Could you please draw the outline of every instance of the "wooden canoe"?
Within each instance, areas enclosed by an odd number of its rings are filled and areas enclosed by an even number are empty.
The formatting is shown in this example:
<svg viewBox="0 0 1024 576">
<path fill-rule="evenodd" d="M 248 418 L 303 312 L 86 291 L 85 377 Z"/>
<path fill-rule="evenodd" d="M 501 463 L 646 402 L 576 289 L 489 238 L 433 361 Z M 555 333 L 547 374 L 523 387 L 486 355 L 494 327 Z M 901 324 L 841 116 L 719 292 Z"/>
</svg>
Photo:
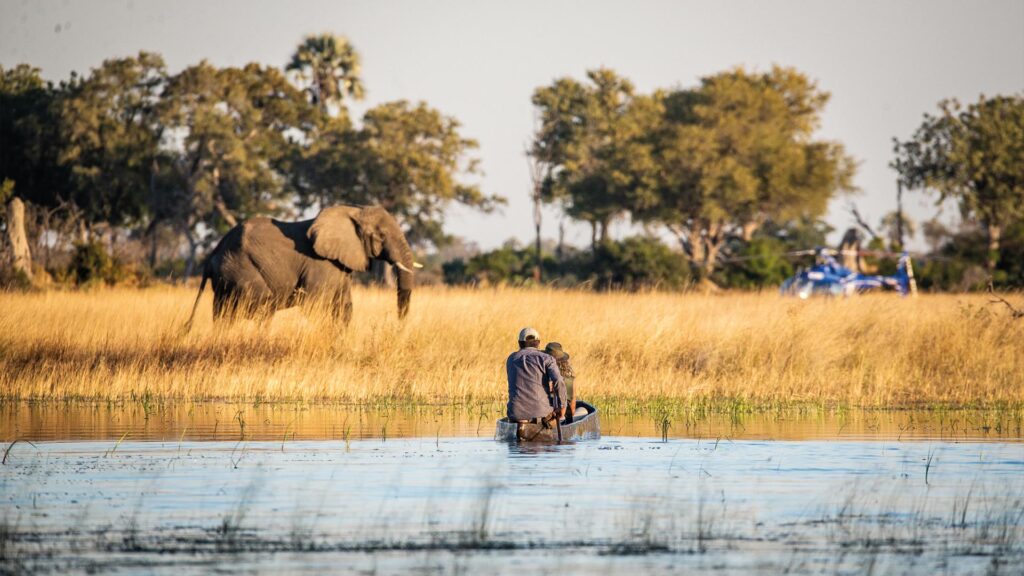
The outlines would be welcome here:
<svg viewBox="0 0 1024 576">
<path fill-rule="evenodd" d="M 561 423 L 562 441 L 568 441 L 600 439 L 600 426 L 598 410 L 593 406 L 585 402 L 577 401 L 577 408 L 582 407 L 588 410 L 588 415 L 574 419 L 572 423 Z M 540 424 L 522 424 L 524 441 L 534 442 L 553 443 L 558 441 L 557 431 L 553 428 L 547 428 Z M 514 422 L 509 422 L 507 418 L 502 418 L 497 421 L 495 436 L 495 440 L 509 442 L 518 442 L 517 430 L 520 425 Z"/>
</svg>

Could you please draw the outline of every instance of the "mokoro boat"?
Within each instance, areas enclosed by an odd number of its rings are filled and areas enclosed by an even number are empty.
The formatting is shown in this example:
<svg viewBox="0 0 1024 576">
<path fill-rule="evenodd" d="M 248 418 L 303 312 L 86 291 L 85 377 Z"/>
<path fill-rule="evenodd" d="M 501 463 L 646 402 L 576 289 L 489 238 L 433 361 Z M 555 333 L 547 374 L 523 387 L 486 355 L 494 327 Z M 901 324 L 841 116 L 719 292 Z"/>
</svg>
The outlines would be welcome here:
<svg viewBox="0 0 1024 576">
<path fill-rule="evenodd" d="M 540 424 L 518 424 L 514 422 L 509 422 L 507 418 L 502 418 L 497 421 L 495 440 L 509 442 L 519 441 L 521 435 L 522 441 L 554 443 L 558 441 L 557 431 L 553 427 L 547 428 Z M 587 415 L 576 418 L 570 423 L 561 422 L 562 441 L 600 439 L 600 426 L 598 410 L 593 406 L 585 402 L 577 401 L 577 408 L 582 407 L 588 411 Z M 519 426 L 523 427 L 521 434 L 516 434 Z"/>
</svg>

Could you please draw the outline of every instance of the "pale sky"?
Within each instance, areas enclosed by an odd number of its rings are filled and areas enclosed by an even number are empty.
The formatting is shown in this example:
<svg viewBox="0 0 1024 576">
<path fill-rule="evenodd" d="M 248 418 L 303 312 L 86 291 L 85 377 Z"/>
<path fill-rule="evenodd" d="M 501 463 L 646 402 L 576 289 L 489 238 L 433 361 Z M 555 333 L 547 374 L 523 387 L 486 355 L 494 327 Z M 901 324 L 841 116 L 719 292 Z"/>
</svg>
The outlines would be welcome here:
<svg viewBox="0 0 1024 576">
<path fill-rule="evenodd" d="M 329 1 L 325 2 L 189 1 L 76 1 L 0 0 L 0 64 L 6 67 L 25 62 L 40 67 L 47 79 L 63 79 L 73 70 L 85 73 L 106 58 L 131 55 L 143 50 L 162 53 L 171 73 L 205 58 L 220 66 L 239 66 L 251 61 L 282 66 L 305 34 L 327 32 L 349 36 L 362 56 L 367 99 L 354 108 L 356 118 L 369 106 L 396 99 L 421 100 L 462 122 L 464 135 L 479 140 L 484 192 L 506 196 L 510 203 L 500 214 L 484 215 L 462 209 L 450 209 L 447 230 L 491 249 L 511 237 L 527 243 L 533 237 L 527 166 L 522 152 L 533 128 L 532 91 L 564 75 L 581 78 L 588 68 L 608 66 L 634 81 L 640 91 L 695 85 L 700 77 L 740 65 L 763 72 L 773 64 L 793 66 L 817 80 L 833 96 L 823 116 L 821 137 L 841 141 L 861 164 L 856 181 L 863 193 L 850 198 L 873 225 L 895 206 L 895 178 L 890 167 L 892 137 L 906 138 L 940 99 L 953 97 L 973 102 L 981 92 L 988 95 L 1024 92 L 1024 1 L 893 1 L 523 2 L 450 1 L 436 2 Z M 905 200 L 909 214 L 919 221 L 935 214 L 934 202 L 915 192 Z M 852 224 L 844 197 L 834 200 L 826 220 L 841 231 Z M 545 215 L 544 236 L 556 237 L 558 213 L 552 208 Z M 566 239 L 584 245 L 589 239 L 588 227 L 574 226 Z M 625 222 L 612 229 L 617 237 L 631 232 Z"/>
</svg>

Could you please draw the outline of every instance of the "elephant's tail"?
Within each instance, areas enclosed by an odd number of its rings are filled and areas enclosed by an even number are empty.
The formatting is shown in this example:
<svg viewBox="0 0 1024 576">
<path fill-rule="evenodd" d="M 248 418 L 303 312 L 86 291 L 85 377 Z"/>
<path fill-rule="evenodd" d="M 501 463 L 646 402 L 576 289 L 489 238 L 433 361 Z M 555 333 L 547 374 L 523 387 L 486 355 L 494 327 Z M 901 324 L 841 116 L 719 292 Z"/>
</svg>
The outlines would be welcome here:
<svg viewBox="0 0 1024 576">
<path fill-rule="evenodd" d="M 201 282 L 190 316 L 184 327 L 184 332 L 187 333 L 191 330 L 195 314 L 201 299 L 202 294 L 208 281 L 210 278 L 208 266 L 204 266 Z"/>
</svg>

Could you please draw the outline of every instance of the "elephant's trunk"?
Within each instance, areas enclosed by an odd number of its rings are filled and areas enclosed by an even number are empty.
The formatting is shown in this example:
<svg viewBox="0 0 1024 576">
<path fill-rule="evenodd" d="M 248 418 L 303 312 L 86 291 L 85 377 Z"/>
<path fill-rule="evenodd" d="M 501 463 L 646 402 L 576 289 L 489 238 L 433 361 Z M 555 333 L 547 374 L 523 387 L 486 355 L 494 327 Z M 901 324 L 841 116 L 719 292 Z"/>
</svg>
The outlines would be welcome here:
<svg viewBox="0 0 1024 576">
<path fill-rule="evenodd" d="M 393 241 L 391 246 L 387 246 L 387 252 L 389 256 L 397 274 L 397 289 L 398 311 L 399 318 L 404 318 L 408 312 L 411 298 L 411 292 L 415 285 L 413 253 L 403 235 L 399 234 L 397 238 Z"/>
</svg>

